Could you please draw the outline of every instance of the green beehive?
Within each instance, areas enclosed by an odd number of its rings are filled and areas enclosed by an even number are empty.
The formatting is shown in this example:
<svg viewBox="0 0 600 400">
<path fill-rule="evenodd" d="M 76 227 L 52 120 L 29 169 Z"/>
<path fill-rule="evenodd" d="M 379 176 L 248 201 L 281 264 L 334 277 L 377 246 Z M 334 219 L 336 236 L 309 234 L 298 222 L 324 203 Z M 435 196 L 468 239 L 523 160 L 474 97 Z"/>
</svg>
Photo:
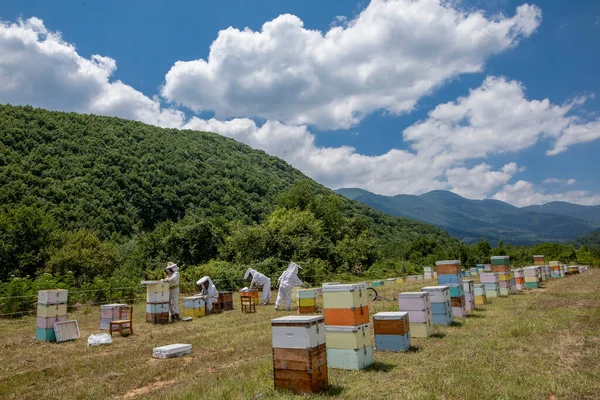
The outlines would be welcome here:
<svg viewBox="0 0 600 400">
<path fill-rule="evenodd" d="M 509 256 L 492 256 L 491 259 L 491 264 L 492 266 L 509 265 Z"/>
</svg>

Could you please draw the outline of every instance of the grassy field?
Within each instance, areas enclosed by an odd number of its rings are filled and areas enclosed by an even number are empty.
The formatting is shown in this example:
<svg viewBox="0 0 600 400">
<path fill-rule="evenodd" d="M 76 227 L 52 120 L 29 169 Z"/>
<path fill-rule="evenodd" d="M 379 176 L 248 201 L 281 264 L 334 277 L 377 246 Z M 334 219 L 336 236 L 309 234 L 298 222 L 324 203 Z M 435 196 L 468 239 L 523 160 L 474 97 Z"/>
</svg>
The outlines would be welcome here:
<svg viewBox="0 0 600 400">
<path fill-rule="evenodd" d="M 599 399 L 600 393 L 600 270 L 592 270 L 583 274 L 545 282 L 543 288 L 496 300 L 448 328 L 436 328 L 436 336 L 426 339 L 413 338 L 414 351 L 407 353 L 375 353 L 375 364 L 364 372 L 329 369 L 330 389 L 317 397 L 353 399 Z M 0 399 L 104 399 L 108 398 L 137 399 L 147 398 L 176 399 L 226 398 L 239 399 L 291 398 L 291 394 L 273 390 L 270 319 L 286 314 L 274 311 L 272 306 L 259 308 L 257 314 L 242 314 L 236 301 L 236 310 L 183 323 L 156 326 L 145 323 L 142 303 L 135 307 L 135 335 L 124 338 L 115 335 L 113 345 L 89 348 L 86 341 L 89 334 L 99 332 L 99 307 L 85 308 L 70 314 L 69 318 L 78 320 L 82 337 L 77 341 L 59 344 L 34 341 L 35 321 L 32 317 L 0 321 Z M 393 297 L 397 292 L 415 290 L 432 282 L 420 281 L 377 288 L 386 299 L 370 304 L 372 312 L 398 309 Z M 193 353 L 181 358 L 161 360 L 151 358 L 153 347 L 179 342 L 193 344 Z"/>
</svg>

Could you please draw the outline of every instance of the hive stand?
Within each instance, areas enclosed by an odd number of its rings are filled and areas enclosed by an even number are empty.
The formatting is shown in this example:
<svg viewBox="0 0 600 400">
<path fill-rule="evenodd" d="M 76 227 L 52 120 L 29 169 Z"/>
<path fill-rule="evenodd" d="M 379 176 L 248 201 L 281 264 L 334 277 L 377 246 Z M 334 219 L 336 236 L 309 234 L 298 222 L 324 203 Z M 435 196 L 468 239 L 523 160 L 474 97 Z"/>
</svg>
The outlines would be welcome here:
<svg viewBox="0 0 600 400">
<path fill-rule="evenodd" d="M 132 324 L 133 314 L 133 306 L 125 306 L 123 307 L 119 307 L 119 320 L 111 321 L 110 323 L 109 332 L 112 337 L 112 332 L 119 332 L 120 336 L 123 336 L 124 333 L 128 333 L 129 335 L 133 335 L 133 328 Z"/>
<path fill-rule="evenodd" d="M 240 297 L 241 301 L 241 307 L 242 313 L 255 313 L 256 311 L 256 305 L 252 297 L 246 296 L 242 296 Z"/>
</svg>

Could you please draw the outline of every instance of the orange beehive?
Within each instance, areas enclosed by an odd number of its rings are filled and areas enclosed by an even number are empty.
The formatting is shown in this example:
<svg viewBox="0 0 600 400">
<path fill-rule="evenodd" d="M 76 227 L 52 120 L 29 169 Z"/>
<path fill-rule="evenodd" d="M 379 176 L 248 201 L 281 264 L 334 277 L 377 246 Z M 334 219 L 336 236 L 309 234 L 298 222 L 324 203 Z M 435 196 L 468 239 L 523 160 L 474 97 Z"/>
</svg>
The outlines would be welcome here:
<svg viewBox="0 0 600 400">
<path fill-rule="evenodd" d="M 373 321 L 374 333 L 381 335 L 404 335 L 410 332 L 409 318 L 407 317 L 401 320 L 390 320 L 374 319 Z"/>
<path fill-rule="evenodd" d="M 370 323 L 369 322 L 369 315 L 368 306 L 361 306 L 363 307 L 349 308 L 325 308 L 324 311 L 325 325 L 338 326 L 356 326 Z"/>
<path fill-rule="evenodd" d="M 461 266 L 459 263 L 447 264 L 440 264 L 436 263 L 436 267 L 438 276 L 440 275 L 447 274 L 461 274 Z"/>
<path fill-rule="evenodd" d="M 316 313 L 316 306 L 298 306 L 298 312 L 299 314 L 303 314 Z"/>
</svg>

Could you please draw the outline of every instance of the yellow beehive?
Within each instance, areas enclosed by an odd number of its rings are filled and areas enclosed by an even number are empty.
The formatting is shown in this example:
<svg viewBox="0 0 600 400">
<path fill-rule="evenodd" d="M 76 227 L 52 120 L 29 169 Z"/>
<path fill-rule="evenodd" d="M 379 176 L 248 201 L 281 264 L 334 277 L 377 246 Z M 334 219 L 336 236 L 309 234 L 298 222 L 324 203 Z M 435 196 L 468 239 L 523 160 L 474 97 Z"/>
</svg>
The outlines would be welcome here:
<svg viewBox="0 0 600 400">
<path fill-rule="evenodd" d="M 316 306 L 316 299 L 314 298 L 302 298 L 298 299 L 298 306 L 305 307 L 311 307 Z"/>
<path fill-rule="evenodd" d="M 184 316 L 191 317 L 204 317 L 205 315 L 205 308 L 184 308 L 183 311 Z"/>
<path fill-rule="evenodd" d="M 410 337 L 416 337 L 427 338 L 433 334 L 433 326 L 431 322 L 417 323 L 409 323 L 410 329 Z"/>
<path fill-rule="evenodd" d="M 361 349 L 367 346 L 372 346 L 369 324 L 359 326 L 326 326 L 326 340 L 328 348 L 345 349 L 353 350 L 354 349 Z"/>
<path fill-rule="evenodd" d="M 52 305 L 48 305 L 38 304 L 37 311 L 37 317 L 42 317 L 47 318 L 54 317 L 63 316 L 67 314 L 67 304 Z"/>
<path fill-rule="evenodd" d="M 367 284 L 347 284 L 345 285 L 332 285 L 323 287 L 323 301 L 326 308 L 343 308 L 360 307 L 368 304 Z"/>
<path fill-rule="evenodd" d="M 478 305 L 485 305 L 485 296 L 477 295 L 475 295 L 475 304 Z"/>
</svg>

